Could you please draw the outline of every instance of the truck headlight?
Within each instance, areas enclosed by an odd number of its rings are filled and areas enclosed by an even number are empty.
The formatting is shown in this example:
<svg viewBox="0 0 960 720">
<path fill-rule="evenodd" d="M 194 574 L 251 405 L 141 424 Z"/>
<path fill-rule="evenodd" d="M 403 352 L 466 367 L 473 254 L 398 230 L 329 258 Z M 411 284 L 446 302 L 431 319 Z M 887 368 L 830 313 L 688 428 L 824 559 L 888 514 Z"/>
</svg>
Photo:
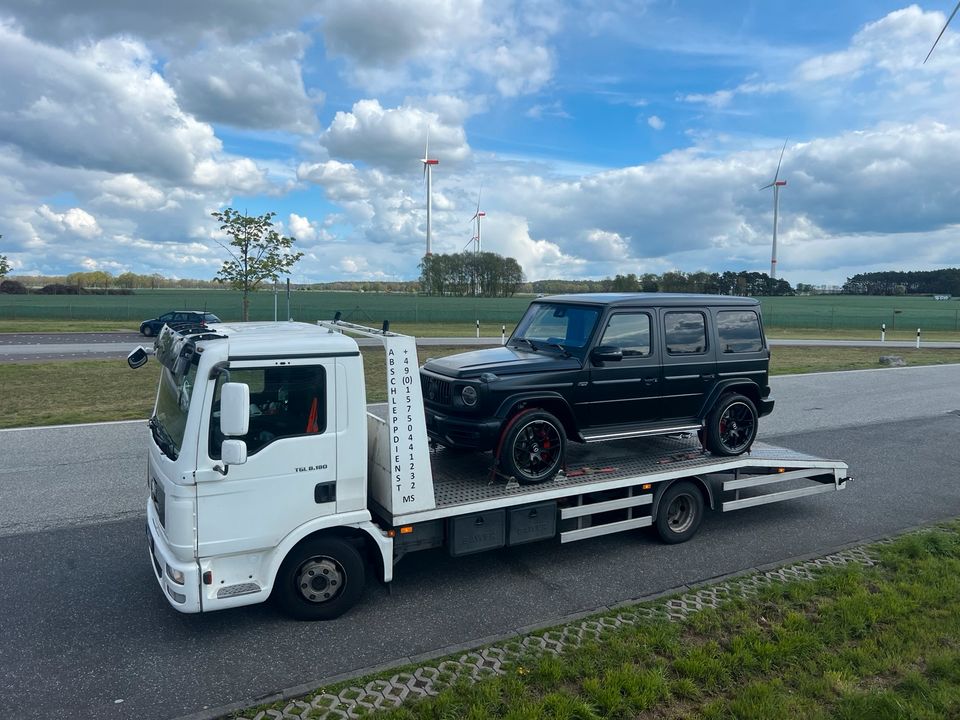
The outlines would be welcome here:
<svg viewBox="0 0 960 720">
<path fill-rule="evenodd" d="M 461 398 L 465 405 L 470 406 L 476 405 L 478 398 L 477 390 L 471 386 L 465 386 L 461 392 Z"/>
<path fill-rule="evenodd" d="M 165 568 L 167 576 L 172 580 L 179 585 L 183 585 L 185 581 L 184 574 L 182 571 L 172 568 L 169 564 L 165 564 Z"/>
</svg>

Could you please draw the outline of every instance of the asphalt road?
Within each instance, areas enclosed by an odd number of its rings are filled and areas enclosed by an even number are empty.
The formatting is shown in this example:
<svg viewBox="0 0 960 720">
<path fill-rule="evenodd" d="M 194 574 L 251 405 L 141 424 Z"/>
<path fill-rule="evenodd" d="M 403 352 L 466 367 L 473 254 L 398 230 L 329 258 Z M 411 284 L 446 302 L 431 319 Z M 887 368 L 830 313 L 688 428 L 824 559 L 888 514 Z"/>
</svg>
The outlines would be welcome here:
<svg viewBox="0 0 960 720">
<path fill-rule="evenodd" d="M 0 651 L 0 705 L 16 718 L 49 716 L 168 718 L 263 695 L 344 672 L 433 651 L 734 572 L 830 549 L 926 522 L 960 515 L 960 453 L 956 441 L 960 427 L 960 365 L 773 378 L 778 408 L 761 422 L 763 439 L 803 451 L 846 460 L 855 479 L 845 491 L 708 518 L 697 537 L 683 546 L 662 546 L 647 532 L 610 536 L 561 547 L 549 542 L 453 560 L 439 551 L 415 554 L 401 562 L 390 596 L 381 585 L 369 586 L 360 605 L 338 621 L 310 624 L 287 621 L 266 605 L 200 616 L 182 616 L 170 608 L 155 585 L 143 541 L 144 424 L 134 423 L 0 432 Z"/>
<path fill-rule="evenodd" d="M 68 333 L 0 333 L 0 362 L 24 362 L 58 360 L 123 358 L 139 344 L 152 349 L 153 338 L 146 338 L 135 332 L 83 333 L 72 332 Z M 779 339 L 769 339 L 770 346 L 874 347 L 880 349 L 898 350 L 915 347 L 915 341 L 889 341 L 882 343 L 878 340 Z M 500 338 L 450 337 L 421 338 L 416 339 L 420 346 L 473 345 L 487 346 L 500 344 Z M 960 349 L 960 342 L 932 341 L 922 341 L 922 347 Z M 357 343 L 362 346 L 376 346 L 380 344 L 378 340 L 369 338 L 358 338 Z"/>
</svg>

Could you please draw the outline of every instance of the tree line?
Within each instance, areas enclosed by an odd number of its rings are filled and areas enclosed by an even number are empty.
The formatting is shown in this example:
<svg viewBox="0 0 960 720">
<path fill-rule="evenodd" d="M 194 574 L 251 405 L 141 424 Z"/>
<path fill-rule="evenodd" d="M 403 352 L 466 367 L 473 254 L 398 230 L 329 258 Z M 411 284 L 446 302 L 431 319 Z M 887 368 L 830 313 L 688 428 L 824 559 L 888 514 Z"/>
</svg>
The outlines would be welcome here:
<svg viewBox="0 0 960 720">
<path fill-rule="evenodd" d="M 795 294 L 794 288 L 786 280 L 770 278 L 766 273 L 745 271 L 726 271 L 721 273 L 700 271 L 688 273 L 676 270 L 658 274 L 652 273 L 619 275 L 598 280 L 544 280 L 531 282 L 531 292 L 547 294 L 597 292 L 674 292 L 753 296 L 790 295 Z"/>
<path fill-rule="evenodd" d="M 427 295 L 456 296 L 512 297 L 519 289 L 524 279 L 523 271 L 516 259 L 489 252 L 472 253 L 464 252 L 451 254 L 434 254 L 423 257 L 420 266 L 420 292 Z"/>
<path fill-rule="evenodd" d="M 941 294 L 960 295 L 960 268 L 945 268 L 928 271 L 883 271 L 858 274 L 847 279 L 841 291 L 846 294 L 873 295 Z"/>
</svg>

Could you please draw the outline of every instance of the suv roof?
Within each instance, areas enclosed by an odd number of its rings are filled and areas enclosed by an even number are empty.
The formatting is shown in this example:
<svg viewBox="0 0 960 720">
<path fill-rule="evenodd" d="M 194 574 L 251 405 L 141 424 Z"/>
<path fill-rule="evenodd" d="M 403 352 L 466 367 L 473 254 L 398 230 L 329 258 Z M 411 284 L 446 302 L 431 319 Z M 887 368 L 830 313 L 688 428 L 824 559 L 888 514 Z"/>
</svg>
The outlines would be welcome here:
<svg viewBox="0 0 960 720">
<path fill-rule="evenodd" d="M 747 297 L 680 293 L 625 293 L 591 293 L 556 295 L 537 298 L 532 302 L 558 302 L 580 304 L 607 305 L 626 305 L 687 306 L 691 305 L 710 306 L 759 306 L 759 300 Z"/>
</svg>

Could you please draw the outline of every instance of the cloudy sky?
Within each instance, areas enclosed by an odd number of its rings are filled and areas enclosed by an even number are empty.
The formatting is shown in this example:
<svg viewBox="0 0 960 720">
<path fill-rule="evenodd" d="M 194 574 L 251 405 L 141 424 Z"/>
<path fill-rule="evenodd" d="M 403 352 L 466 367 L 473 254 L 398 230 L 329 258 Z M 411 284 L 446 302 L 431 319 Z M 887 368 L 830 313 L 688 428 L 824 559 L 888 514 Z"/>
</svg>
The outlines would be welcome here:
<svg viewBox="0 0 960 720">
<path fill-rule="evenodd" d="M 529 279 L 601 277 L 626 272 L 769 270 L 773 194 L 757 188 L 771 181 L 783 142 L 779 273 L 791 282 L 838 283 L 859 271 L 960 266 L 960 26 L 951 26 L 926 65 L 922 63 L 954 0 L 927 0 L 921 5 L 873 0 L 742 1 L 588 0 L 170 0 L 160 5 L 122 0 L 0 0 L 0 249 L 19 274 L 57 274 L 97 269 L 211 279 L 224 258 L 211 212 L 228 205 L 255 214 L 271 211 L 305 254 L 292 273 L 294 282 L 414 278 L 425 246 L 426 214 L 421 162 L 428 130 L 434 169 L 433 251 L 460 252 L 473 236 L 471 221 L 482 188 L 483 248 L 518 258 Z"/>
</svg>

